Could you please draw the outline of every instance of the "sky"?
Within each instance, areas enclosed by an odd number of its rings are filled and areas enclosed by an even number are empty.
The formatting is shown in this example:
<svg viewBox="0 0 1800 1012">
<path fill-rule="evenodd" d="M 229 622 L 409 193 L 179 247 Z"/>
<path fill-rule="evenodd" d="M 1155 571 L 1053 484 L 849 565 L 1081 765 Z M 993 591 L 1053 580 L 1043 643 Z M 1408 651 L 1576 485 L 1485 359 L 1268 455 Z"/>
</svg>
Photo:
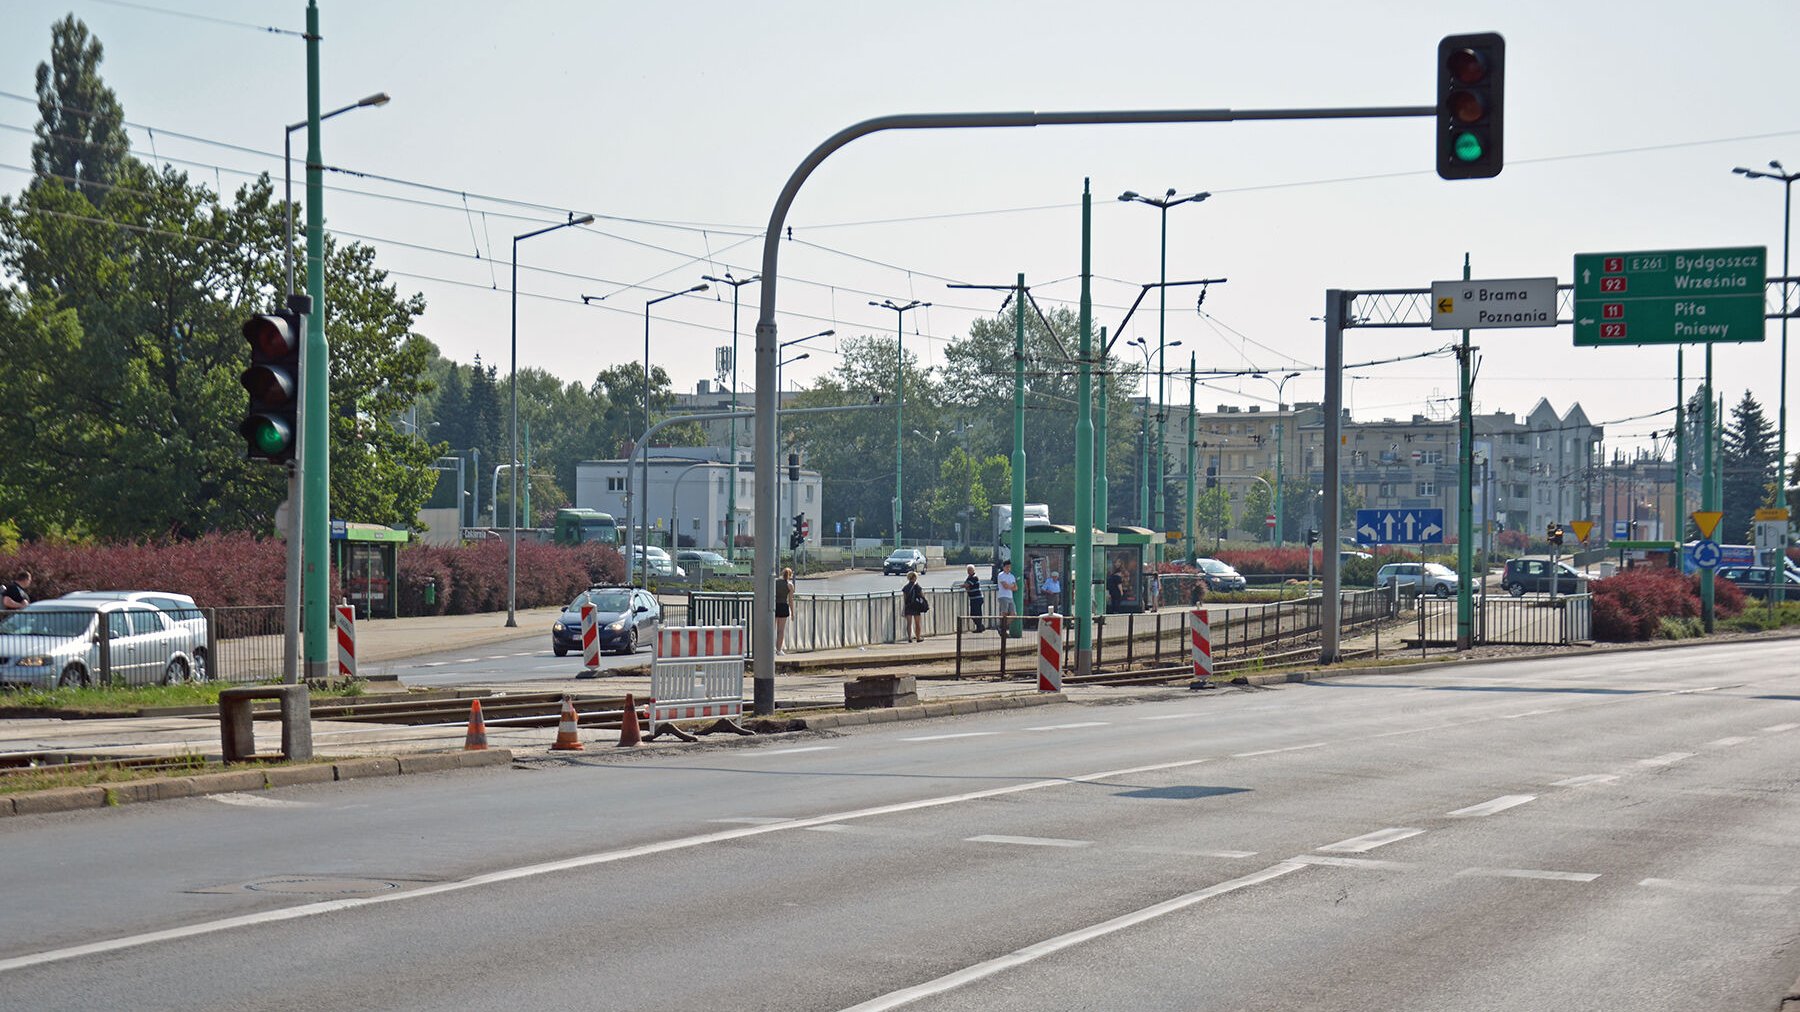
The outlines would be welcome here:
<svg viewBox="0 0 1800 1012">
<path fill-rule="evenodd" d="M 1116 200 L 1123 190 L 1212 194 L 1168 211 L 1168 280 L 1222 278 L 1197 311 L 1192 289 L 1173 289 L 1164 321 L 1169 369 L 1297 371 L 1285 401 L 1321 399 L 1324 291 L 1413 288 L 1460 277 L 1466 252 L 1475 278 L 1553 277 L 1570 282 L 1574 253 L 1763 245 L 1780 273 L 1782 187 L 1730 173 L 1777 159 L 1800 170 L 1800 108 L 1792 100 L 1800 5 L 1789 2 L 1312 2 L 850 2 L 680 3 L 321 0 L 321 101 L 328 110 L 380 91 L 393 100 L 325 123 L 326 196 L 327 227 L 375 246 L 396 287 L 428 299 L 418 329 L 453 359 L 510 365 L 511 237 L 587 212 L 600 220 L 519 242 L 518 364 L 579 381 L 645 354 L 645 302 L 721 275 L 754 276 L 771 207 L 789 173 L 826 136 L 869 117 L 910 112 L 1195 108 L 1248 109 L 1432 105 L 1436 43 L 1445 34 L 1493 30 L 1506 36 L 1506 168 L 1496 179 L 1447 182 L 1435 176 L 1430 118 L 894 132 L 859 139 L 827 160 L 800 190 L 781 249 L 777 320 L 783 342 L 828 329 L 783 376 L 801 386 L 838 365 L 837 341 L 894 330 L 896 315 L 868 302 L 933 302 L 905 316 L 905 346 L 928 365 L 1005 295 L 947 289 L 946 283 L 1009 284 L 1021 270 L 1044 306 L 1077 304 L 1082 186 L 1091 184 L 1095 323 L 1115 329 L 1142 285 L 1158 280 L 1158 210 Z M 194 0 L 3 0 L 0 16 L 0 193 L 28 183 L 34 70 L 48 56 L 50 24 L 72 10 L 106 46 L 102 73 L 123 104 L 135 153 L 176 164 L 228 194 L 260 171 L 280 178 L 282 127 L 305 116 L 304 4 Z M 1525 414 L 1544 396 L 1560 412 L 1576 401 L 1608 430 L 1607 448 L 1632 452 L 1672 425 L 1674 347 L 1575 349 L 1571 327 L 1478 331 L 1477 411 Z M 1445 356 L 1358 367 L 1447 345 L 1454 331 L 1361 329 L 1347 334 L 1346 402 L 1358 419 L 1454 413 L 1455 361 Z M 732 345 L 731 292 L 719 285 L 654 306 L 649 353 L 683 391 L 715 376 L 716 348 Z M 1781 347 L 1773 321 L 1766 342 L 1715 349 L 1719 390 L 1734 404 L 1747 388 L 1775 417 Z M 1270 405 L 1277 390 L 1268 380 L 1234 377 L 1208 381 L 1198 405 Z M 739 387 L 750 389 L 759 284 L 740 289 Z M 1124 335 L 1159 340 L 1154 292 Z M 1703 359 L 1696 345 L 1686 357 L 1690 390 Z M 1184 380 L 1165 396 L 1185 404 Z"/>
</svg>

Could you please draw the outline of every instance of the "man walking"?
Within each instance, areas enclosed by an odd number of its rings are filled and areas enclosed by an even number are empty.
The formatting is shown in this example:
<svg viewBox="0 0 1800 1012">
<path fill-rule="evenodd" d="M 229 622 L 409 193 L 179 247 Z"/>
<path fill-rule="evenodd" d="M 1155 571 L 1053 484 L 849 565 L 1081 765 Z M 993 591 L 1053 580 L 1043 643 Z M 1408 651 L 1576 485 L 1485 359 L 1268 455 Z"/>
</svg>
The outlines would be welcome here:
<svg viewBox="0 0 1800 1012">
<path fill-rule="evenodd" d="M 976 568 L 973 564 L 969 564 L 963 583 L 968 596 L 969 614 L 974 620 L 974 631 L 978 633 L 983 632 L 985 628 L 983 620 L 984 598 Z"/>
</svg>

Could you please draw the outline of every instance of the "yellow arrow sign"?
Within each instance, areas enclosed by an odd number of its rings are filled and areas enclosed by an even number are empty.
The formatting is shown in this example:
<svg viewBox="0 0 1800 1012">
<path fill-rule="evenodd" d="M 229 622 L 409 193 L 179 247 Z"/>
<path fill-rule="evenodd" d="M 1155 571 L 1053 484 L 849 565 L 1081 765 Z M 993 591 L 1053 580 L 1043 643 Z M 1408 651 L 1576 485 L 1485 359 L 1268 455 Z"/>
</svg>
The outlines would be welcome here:
<svg viewBox="0 0 1800 1012">
<path fill-rule="evenodd" d="M 1703 538 L 1711 539 L 1719 524 L 1723 515 L 1721 511 L 1696 511 L 1691 514 L 1691 518 L 1698 528 Z"/>
<path fill-rule="evenodd" d="M 1594 526 L 1594 522 L 1590 521 L 1572 521 L 1571 526 L 1578 539 L 1584 543 L 1588 540 Z"/>
<path fill-rule="evenodd" d="M 1789 519 L 1789 511 L 1784 508 L 1759 508 L 1755 511 L 1754 520 L 1758 522 L 1785 521 Z"/>
<path fill-rule="evenodd" d="M 1445 314 L 1449 314 L 1454 312 L 1454 299 L 1450 297 L 1445 297 L 1438 300 L 1436 304 L 1437 312 Z"/>
</svg>

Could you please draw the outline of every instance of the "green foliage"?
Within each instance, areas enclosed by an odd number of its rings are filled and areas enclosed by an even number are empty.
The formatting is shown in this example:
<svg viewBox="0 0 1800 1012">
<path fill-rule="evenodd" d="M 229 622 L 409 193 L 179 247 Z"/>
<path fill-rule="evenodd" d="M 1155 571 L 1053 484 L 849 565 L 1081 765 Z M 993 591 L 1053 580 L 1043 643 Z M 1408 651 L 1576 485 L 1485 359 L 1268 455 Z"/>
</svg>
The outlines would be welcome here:
<svg viewBox="0 0 1800 1012">
<path fill-rule="evenodd" d="M 1196 526 L 1198 531 L 1210 533 L 1217 540 L 1230 531 L 1232 519 L 1230 492 L 1224 485 L 1218 485 L 1213 488 L 1196 490 Z M 1200 554 L 1198 546 L 1194 554 Z"/>
<path fill-rule="evenodd" d="M 128 159 L 128 141 L 123 128 L 123 112 L 113 92 L 99 78 L 98 67 L 104 52 L 99 40 L 91 38 L 85 25 L 71 14 L 53 26 L 51 62 L 38 64 L 35 81 L 40 117 L 32 150 L 32 168 L 39 176 L 56 178 L 81 191 L 92 204 L 101 202 L 105 184 L 112 182 Z"/>
<path fill-rule="evenodd" d="M 1677 617 L 1665 616 L 1660 618 L 1656 638 L 1660 639 L 1675 640 L 1691 639 L 1705 637 L 1704 625 L 1699 617 Z"/>
<path fill-rule="evenodd" d="M 1746 390 L 1743 397 L 1731 410 L 1731 421 L 1722 432 L 1722 458 L 1720 462 L 1723 492 L 1722 508 L 1725 514 L 1721 521 L 1720 536 L 1726 540 L 1741 538 L 1747 543 L 1753 539 L 1752 517 L 1754 509 L 1772 504 L 1778 450 L 1775 444 L 1773 427 L 1756 399 Z"/>
<path fill-rule="evenodd" d="M 1274 475 L 1265 471 L 1261 476 L 1265 481 L 1256 482 L 1249 486 L 1243 497 L 1244 504 L 1238 528 L 1243 532 L 1250 534 L 1258 540 L 1267 540 L 1268 536 L 1264 520 L 1273 510 L 1273 497 L 1271 487 L 1264 482 L 1272 481 Z"/>
</svg>

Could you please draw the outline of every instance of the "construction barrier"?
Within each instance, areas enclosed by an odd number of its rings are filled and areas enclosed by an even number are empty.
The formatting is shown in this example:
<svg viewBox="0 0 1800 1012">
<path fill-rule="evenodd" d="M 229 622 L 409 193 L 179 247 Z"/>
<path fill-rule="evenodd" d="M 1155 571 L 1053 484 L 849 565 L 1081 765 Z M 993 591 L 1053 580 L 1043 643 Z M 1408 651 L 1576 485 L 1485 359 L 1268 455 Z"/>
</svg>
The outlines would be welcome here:
<svg viewBox="0 0 1800 1012">
<path fill-rule="evenodd" d="M 703 733 L 726 731 L 739 734 L 750 734 L 733 720 L 743 715 L 746 634 L 742 626 L 687 626 L 662 628 L 658 633 L 651 669 L 651 699 L 646 701 L 648 727 L 646 741 L 665 733 L 681 738 L 690 735 L 673 725 L 672 721 L 717 718 Z"/>
<path fill-rule="evenodd" d="M 589 670 L 596 670 L 599 666 L 598 626 L 595 616 L 596 610 L 592 602 L 584 598 L 581 608 L 581 637 L 584 663 L 584 667 Z"/>
<path fill-rule="evenodd" d="M 1053 611 L 1038 617 L 1038 690 L 1045 692 L 1059 692 L 1062 688 L 1062 671 L 1064 647 L 1063 628 L 1063 617 Z"/>
<path fill-rule="evenodd" d="M 1190 642 L 1195 681 L 1204 682 L 1211 678 L 1214 672 L 1209 614 L 1207 608 L 1195 607 L 1189 613 Z"/>
<path fill-rule="evenodd" d="M 354 606 L 347 604 L 336 605 L 338 657 L 338 674 L 341 679 L 353 679 L 357 677 L 355 619 Z"/>
</svg>

